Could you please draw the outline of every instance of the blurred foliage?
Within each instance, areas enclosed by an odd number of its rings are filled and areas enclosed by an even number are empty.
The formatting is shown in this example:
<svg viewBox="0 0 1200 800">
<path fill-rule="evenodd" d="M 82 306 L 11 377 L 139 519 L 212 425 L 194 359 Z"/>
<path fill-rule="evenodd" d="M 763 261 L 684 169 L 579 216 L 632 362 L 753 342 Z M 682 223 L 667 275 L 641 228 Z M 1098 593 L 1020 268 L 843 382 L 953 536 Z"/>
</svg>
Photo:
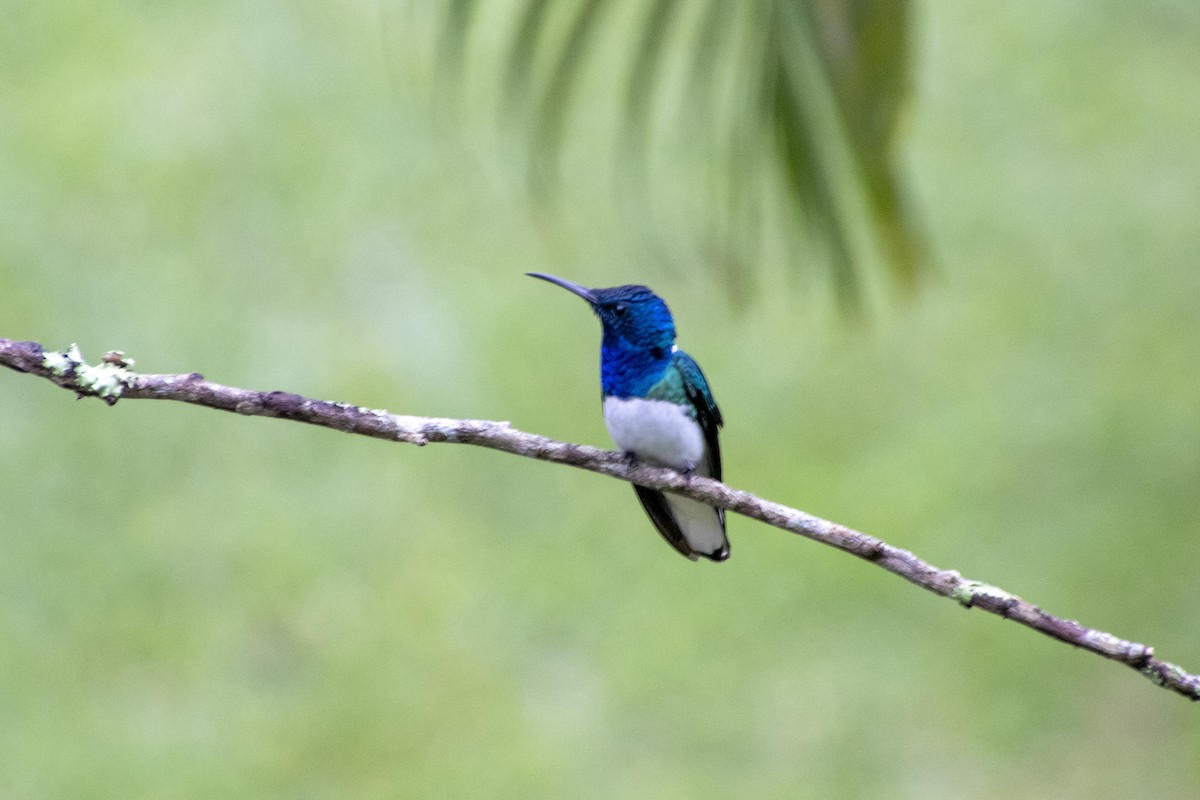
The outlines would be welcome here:
<svg viewBox="0 0 1200 800">
<path fill-rule="evenodd" d="M 522 202 L 527 140 L 496 134 L 497 94 L 467 80 L 459 113 L 431 122 L 427 97 L 443 90 L 439 40 L 404 9 L 365 1 L 16 3 L 0 28 L 0 335 L 129 352 L 146 371 L 196 370 L 224 383 L 296 391 L 405 413 L 496 418 L 567 440 L 606 444 L 597 398 L 598 326 L 583 307 L 548 296 L 520 273 L 542 269 L 595 285 L 648 281 L 672 303 L 683 345 L 704 365 L 728 421 L 722 444 L 731 484 L 845 522 L 1071 617 L 1156 646 L 1163 657 L 1200 669 L 1200 564 L 1191 556 L 1200 527 L 1200 270 L 1200 83 L 1200 6 L 1190 0 L 920 4 L 912 15 L 914 96 L 898 155 L 943 270 L 909 303 L 882 307 L 865 326 L 840 326 L 817 281 L 794 280 L 794 252 L 765 244 L 754 285 L 740 285 L 752 313 L 730 311 L 726 290 L 689 268 L 703 245 L 696 184 L 707 168 L 681 140 L 654 148 L 644 180 L 680 209 L 656 207 L 657 242 L 629 223 L 638 210 L 613 204 L 608 150 L 624 99 L 595 89 L 603 70 L 581 77 L 560 154 L 564 177 L 553 218 L 538 218 Z M 5 370 L 0 386 L 0 795 L 35 798 L 484 796 L 489 797 L 1194 798 L 1200 794 L 1198 709 L 1122 668 L 922 592 L 861 562 L 739 518 L 730 519 L 731 561 L 692 565 L 661 544 L 628 487 L 596 476 L 460 446 L 400 447 L 305 427 L 153 402 L 79 402 L 52 386 Z M 627 69 L 634 19 L 603 34 L 615 69 Z M 508 52 L 511 28 L 472 24 L 472 53 L 493 29 L 497 52 Z"/>
<path fill-rule="evenodd" d="M 724 271 L 727 286 L 739 294 L 756 276 L 764 236 L 786 239 L 804 234 L 822 244 L 838 298 L 847 309 L 860 307 L 861 272 L 872 257 L 859 240 L 874 240 L 883 264 L 900 283 L 910 286 L 927 259 L 896 163 L 898 123 L 909 82 L 909 3 L 904 0 L 760 0 L 749 2 L 654 0 L 581 0 L 555 3 L 539 0 L 500 3 L 454 0 L 442 5 L 439 98 L 458 84 L 468 61 L 489 91 L 497 89 L 507 115 L 530 128 L 532 162 L 529 171 L 534 192 L 547 207 L 556 195 L 559 154 L 572 106 L 590 92 L 616 93 L 620 98 L 615 124 L 622 131 L 613 163 L 623 180 L 613 199 L 646 211 L 651 140 L 663 139 L 669 148 L 683 141 L 707 168 L 686 173 L 682 182 L 704 198 L 704 248 L 695 260 L 698 273 Z M 598 66 L 599 79 L 587 85 L 584 72 Z M 509 39 L 507 52 L 495 53 L 497 37 Z M 813 259 L 793 259 L 789 266 L 800 271 Z M 776 213 L 764 217 L 763 204 L 776 204 Z"/>
</svg>

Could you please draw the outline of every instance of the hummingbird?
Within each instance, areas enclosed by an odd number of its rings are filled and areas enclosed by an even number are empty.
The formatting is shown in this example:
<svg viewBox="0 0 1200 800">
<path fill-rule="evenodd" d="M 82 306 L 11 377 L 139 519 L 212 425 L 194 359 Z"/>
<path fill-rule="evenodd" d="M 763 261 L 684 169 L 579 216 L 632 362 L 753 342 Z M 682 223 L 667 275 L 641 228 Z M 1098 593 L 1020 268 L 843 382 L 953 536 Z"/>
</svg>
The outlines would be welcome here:
<svg viewBox="0 0 1200 800">
<path fill-rule="evenodd" d="M 583 298 L 601 320 L 602 334 L 600 367 L 604 424 L 620 450 L 648 463 L 722 480 L 722 471 L 718 432 L 724 421 L 706 379 L 697 363 L 675 344 L 676 334 L 671 313 L 665 302 L 646 286 L 632 285 L 593 289 L 549 274 L 530 272 L 529 276 L 551 282 Z M 659 533 L 675 550 L 693 561 L 701 556 L 717 562 L 728 558 L 730 551 L 725 532 L 725 511 L 694 500 L 634 485 L 638 498 Z"/>
</svg>

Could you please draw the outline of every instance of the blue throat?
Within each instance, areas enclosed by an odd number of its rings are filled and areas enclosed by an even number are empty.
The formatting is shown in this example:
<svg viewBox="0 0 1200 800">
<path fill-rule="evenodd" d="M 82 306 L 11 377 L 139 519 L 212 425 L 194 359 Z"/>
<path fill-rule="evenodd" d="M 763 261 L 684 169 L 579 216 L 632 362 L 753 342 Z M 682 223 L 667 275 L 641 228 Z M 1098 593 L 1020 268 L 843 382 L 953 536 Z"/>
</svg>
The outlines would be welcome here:
<svg viewBox="0 0 1200 800">
<path fill-rule="evenodd" d="M 663 343 L 648 347 L 634 345 L 606 329 L 601 348 L 601 382 L 603 395 L 620 398 L 645 397 L 651 388 L 661 380 L 670 366 L 672 358 L 673 331 L 669 338 L 664 337 Z"/>
<path fill-rule="evenodd" d="M 653 386 L 663 378 L 672 363 L 675 328 L 669 309 L 659 297 L 643 286 L 625 286 L 597 291 L 592 307 L 602 323 L 603 333 L 601 352 L 601 383 L 604 396 L 622 398 L 645 397 Z"/>
</svg>

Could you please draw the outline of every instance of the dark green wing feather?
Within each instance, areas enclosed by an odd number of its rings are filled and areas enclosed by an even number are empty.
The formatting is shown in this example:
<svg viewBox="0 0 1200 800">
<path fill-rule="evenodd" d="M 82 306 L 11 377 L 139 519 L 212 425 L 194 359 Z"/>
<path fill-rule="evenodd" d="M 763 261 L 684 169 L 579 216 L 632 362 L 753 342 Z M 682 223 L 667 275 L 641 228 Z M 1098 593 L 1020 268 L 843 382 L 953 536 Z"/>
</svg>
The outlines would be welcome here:
<svg viewBox="0 0 1200 800">
<path fill-rule="evenodd" d="M 634 484 L 634 488 L 641 504 L 657 530 L 668 543 L 681 554 L 693 561 L 697 560 L 697 553 L 691 549 L 685 537 L 667 503 L 666 497 L 661 492 Z"/>
<path fill-rule="evenodd" d="M 676 350 L 674 354 L 674 363 L 681 376 L 685 395 L 696 410 L 697 419 L 704 433 L 707 447 L 708 475 L 718 481 L 722 481 L 722 468 L 718 434 L 718 430 L 723 424 L 723 419 L 704 374 L 694 360 L 682 350 Z"/>
</svg>

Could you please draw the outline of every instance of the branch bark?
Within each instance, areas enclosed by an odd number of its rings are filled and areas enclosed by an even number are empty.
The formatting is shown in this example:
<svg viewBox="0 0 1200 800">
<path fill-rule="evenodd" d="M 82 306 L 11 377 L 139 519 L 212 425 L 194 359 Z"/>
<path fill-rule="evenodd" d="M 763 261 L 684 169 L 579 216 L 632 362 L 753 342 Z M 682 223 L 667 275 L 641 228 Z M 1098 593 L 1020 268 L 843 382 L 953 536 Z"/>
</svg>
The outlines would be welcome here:
<svg viewBox="0 0 1200 800">
<path fill-rule="evenodd" d="M 650 488 L 682 495 L 714 505 L 862 558 L 929 591 L 1010 620 L 1058 640 L 1131 667 L 1154 683 L 1195 701 L 1200 699 L 1200 677 L 1155 656 L 1154 649 L 1052 614 L 998 587 L 962 577 L 957 571 L 936 568 L 911 553 L 866 534 L 703 477 L 652 466 L 611 451 L 559 441 L 515 429 L 506 422 L 405 416 L 278 391 L 260 392 L 212 383 L 198 374 L 145 374 L 132 371 L 133 362 L 121 353 L 109 352 L 98 365 L 86 364 L 75 345 L 65 351 L 46 351 L 39 343 L 0 339 L 0 364 L 17 371 L 39 376 L 82 397 L 95 395 L 111 405 L 119 399 L 154 399 L 173 400 L 242 414 L 293 420 L 350 433 L 419 445 L 441 442 L 475 445 L 530 458 L 577 467 Z"/>
</svg>

